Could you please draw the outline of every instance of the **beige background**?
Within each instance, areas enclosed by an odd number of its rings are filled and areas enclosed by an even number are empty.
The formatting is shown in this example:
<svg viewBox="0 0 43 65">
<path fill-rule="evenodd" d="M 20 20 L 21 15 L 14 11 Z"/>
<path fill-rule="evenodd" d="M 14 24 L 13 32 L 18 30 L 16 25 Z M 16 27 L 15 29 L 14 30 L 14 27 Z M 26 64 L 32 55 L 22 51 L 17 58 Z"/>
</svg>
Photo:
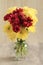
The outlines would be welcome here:
<svg viewBox="0 0 43 65">
<path fill-rule="evenodd" d="M 0 65 L 43 65 L 43 0 L 0 0 Z M 7 61 L 3 61 L 2 62 L 1 57 L 7 57 L 15 55 L 14 54 L 13 49 L 11 49 L 11 44 L 12 46 L 11 42 L 9 42 L 8 38 L 6 36 L 3 31 L 3 27 L 4 23 L 3 21 L 3 17 L 5 14 L 6 10 L 10 7 L 12 7 L 13 6 L 18 6 L 19 7 L 26 6 L 30 7 L 35 8 L 38 10 L 38 15 L 37 15 L 39 20 L 36 26 L 36 32 L 34 33 L 30 33 L 30 34 L 27 40 L 28 41 L 29 49 L 28 58 L 25 59 L 27 60 L 21 61 L 12 61 L 14 60 Z"/>
</svg>

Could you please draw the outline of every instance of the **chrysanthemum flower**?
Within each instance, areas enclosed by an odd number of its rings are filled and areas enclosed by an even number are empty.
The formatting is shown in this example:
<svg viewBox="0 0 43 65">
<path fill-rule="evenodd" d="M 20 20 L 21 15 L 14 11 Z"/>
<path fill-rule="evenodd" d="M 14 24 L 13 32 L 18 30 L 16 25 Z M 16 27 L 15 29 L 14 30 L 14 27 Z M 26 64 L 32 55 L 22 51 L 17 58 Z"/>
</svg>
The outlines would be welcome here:
<svg viewBox="0 0 43 65">
<path fill-rule="evenodd" d="M 11 24 L 7 21 L 5 25 L 4 26 L 4 32 L 9 33 L 13 32 L 12 31 L 12 27 Z"/>
<path fill-rule="evenodd" d="M 27 37 L 29 32 L 35 32 L 35 24 L 37 23 L 38 20 L 36 16 L 37 13 L 37 10 L 33 9 L 33 8 L 29 8 L 29 7 L 22 7 L 22 8 L 13 7 L 8 9 L 7 15 L 4 16 L 4 19 L 5 21 L 8 21 L 4 28 L 6 33 L 7 33 L 10 39 L 14 39 L 15 38 L 25 39 Z M 27 28 L 27 30 L 26 29 Z M 27 31 L 28 30 L 28 31 Z"/>
<path fill-rule="evenodd" d="M 29 34 L 28 30 L 27 30 L 23 28 L 21 28 L 20 32 L 18 32 L 17 38 L 25 40 L 28 36 L 27 35 Z"/>
<path fill-rule="evenodd" d="M 17 34 L 12 30 L 12 27 L 10 23 L 9 22 L 5 22 L 7 23 L 4 25 L 4 31 L 7 35 L 9 39 L 10 38 L 12 40 L 16 39 Z"/>
</svg>

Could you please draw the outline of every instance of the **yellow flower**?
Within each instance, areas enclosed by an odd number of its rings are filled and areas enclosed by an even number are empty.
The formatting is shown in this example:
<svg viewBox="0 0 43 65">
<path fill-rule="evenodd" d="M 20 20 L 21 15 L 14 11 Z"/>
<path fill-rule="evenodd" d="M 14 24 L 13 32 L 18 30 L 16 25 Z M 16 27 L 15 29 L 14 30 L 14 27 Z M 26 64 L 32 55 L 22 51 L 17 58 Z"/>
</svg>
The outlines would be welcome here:
<svg viewBox="0 0 43 65">
<path fill-rule="evenodd" d="M 30 26 L 28 29 L 29 32 L 35 32 L 36 30 L 35 31 L 35 26 Z"/>
<path fill-rule="evenodd" d="M 27 37 L 29 32 L 25 29 L 23 28 L 20 29 L 22 30 L 18 33 L 17 38 L 19 38 L 25 40 Z"/>
<path fill-rule="evenodd" d="M 10 23 L 8 22 L 7 22 L 4 27 L 4 32 L 6 32 L 9 39 L 14 40 L 16 38 L 17 34 L 13 31 Z"/>
<path fill-rule="evenodd" d="M 11 32 L 12 32 L 12 28 L 10 23 L 9 22 L 6 22 L 5 26 L 4 24 L 4 32 L 8 33 L 7 34 Z"/>
<path fill-rule="evenodd" d="M 12 41 L 16 41 L 15 40 L 17 37 L 17 33 L 16 33 L 12 31 L 11 33 L 7 34 L 9 39 L 11 39 Z"/>
<path fill-rule="evenodd" d="M 27 7 L 23 7 L 24 13 L 26 13 L 27 16 L 36 15 L 37 14 L 37 10 L 32 8 Z"/>
<path fill-rule="evenodd" d="M 38 21 L 37 17 L 35 15 L 31 17 L 33 19 L 32 23 L 33 21 L 33 26 L 34 24 L 35 26 Z"/>
</svg>

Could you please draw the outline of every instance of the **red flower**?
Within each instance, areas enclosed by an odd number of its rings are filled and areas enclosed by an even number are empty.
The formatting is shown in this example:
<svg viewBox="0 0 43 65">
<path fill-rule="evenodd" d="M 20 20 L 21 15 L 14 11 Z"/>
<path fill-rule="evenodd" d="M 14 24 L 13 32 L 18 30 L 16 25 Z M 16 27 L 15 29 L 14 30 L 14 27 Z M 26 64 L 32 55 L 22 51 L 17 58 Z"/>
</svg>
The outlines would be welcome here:
<svg viewBox="0 0 43 65">
<path fill-rule="evenodd" d="M 29 17 L 28 16 L 27 21 L 30 21 L 28 22 L 33 21 L 30 17 Z"/>
<path fill-rule="evenodd" d="M 21 8 L 17 9 L 16 7 L 16 13 L 23 12 L 23 9 Z"/>
<path fill-rule="evenodd" d="M 14 22 L 15 18 L 16 17 L 9 17 L 9 21 L 11 25 L 13 22 Z"/>
<path fill-rule="evenodd" d="M 27 21 L 27 19 L 25 15 L 23 15 L 21 19 L 24 21 Z"/>
<path fill-rule="evenodd" d="M 11 24 L 14 23 L 16 18 L 17 18 L 17 14 L 13 14 L 9 17 L 9 21 Z"/>
<path fill-rule="evenodd" d="M 24 27 L 27 27 L 28 22 L 26 21 L 24 21 L 23 24 Z"/>
<path fill-rule="evenodd" d="M 20 23 L 19 18 L 16 18 L 14 23 L 19 25 Z"/>
<path fill-rule="evenodd" d="M 27 27 L 32 26 L 32 22 L 28 22 Z"/>
<path fill-rule="evenodd" d="M 26 21 L 26 19 L 25 15 L 21 12 L 19 12 L 18 16 L 21 24 L 23 21 Z"/>
<path fill-rule="evenodd" d="M 5 21 L 8 20 L 11 14 L 12 13 L 5 15 L 4 18 Z"/>
<path fill-rule="evenodd" d="M 16 20 L 12 23 L 12 26 L 20 25 L 20 23 L 18 19 L 14 19 Z"/>
<path fill-rule="evenodd" d="M 13 14 L 17 13 L 15 9 L 13 12 Z"/>
<path fill-rule="evenodd" d="M 19 8 L 19 12 L 23 12 L 23 9 L 21 8 Z"/>
<path fill-rule="evenodd" d="M 14 14 L 16 19 L 18 17 L 18 13 L 17 13 Z"/>
<path fill-rule="evenodd" d="M 18 25 L 14 25 L 16 26 L 13 26 L 13 31 L 17 33 L 18 32 L 20 31 L 20 27 Z"/>
</svg>

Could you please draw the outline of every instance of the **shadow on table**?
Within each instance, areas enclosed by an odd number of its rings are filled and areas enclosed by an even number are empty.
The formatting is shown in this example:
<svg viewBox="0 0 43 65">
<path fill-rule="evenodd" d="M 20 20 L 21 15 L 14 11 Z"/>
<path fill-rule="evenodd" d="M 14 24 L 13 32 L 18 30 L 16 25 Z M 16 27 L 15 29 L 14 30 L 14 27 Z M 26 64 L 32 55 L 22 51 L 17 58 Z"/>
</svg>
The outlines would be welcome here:
<svg viewBox="0 0 43 65">
<path fill-rule="evenodd" d="M 3 61 L 20 61 L 26 58 L 22 58 L 10 57 L 2 57 L 1 59 L 0 57 L 0 62 Z"/>
</svg>

